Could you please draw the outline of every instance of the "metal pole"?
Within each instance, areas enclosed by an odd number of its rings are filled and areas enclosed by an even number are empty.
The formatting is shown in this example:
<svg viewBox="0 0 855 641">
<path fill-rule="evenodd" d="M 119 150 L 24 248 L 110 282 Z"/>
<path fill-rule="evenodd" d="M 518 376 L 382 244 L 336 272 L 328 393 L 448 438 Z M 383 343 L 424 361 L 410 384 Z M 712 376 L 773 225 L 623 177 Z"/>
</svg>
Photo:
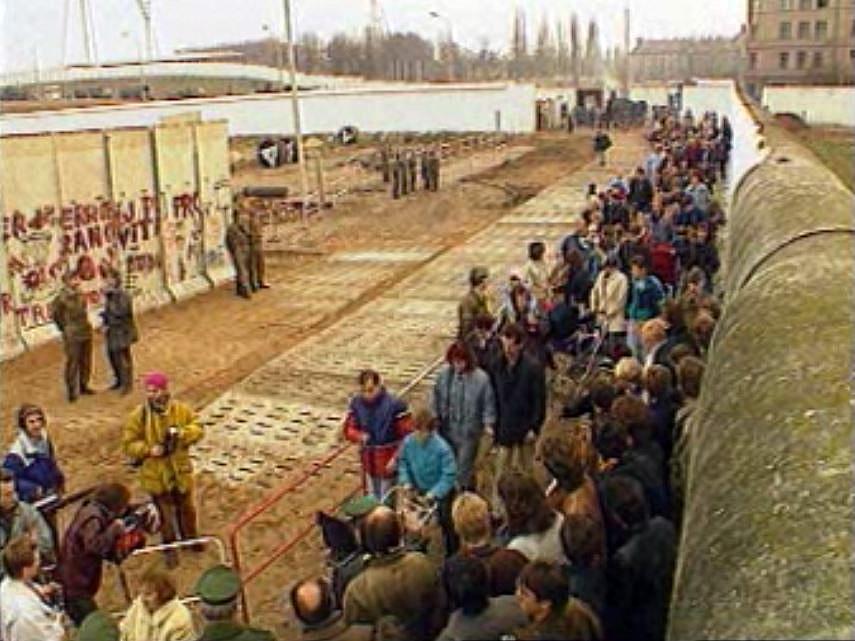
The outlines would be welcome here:
<svg viewBox="0 0 855 641">
<path fill-rule="evenodd" d="M 283 0 L 283 5 L 286 37 L 288 42 L 288 51 L 294 132 L 296 141 L 301 185 L 301 220 L 303 224 L 307 224 L 307 215 L 306 200 L 308 196 L 308 180 L 305 162 L 305 155 L 302 132 L 296 71 L 295 51 L 291 17 L 291 11 L 290 0 Z"/>
<path fill-rule="evenodd" d="M 323 158 L 320 150 L 318 150 L 315 158 L 316 162 L 316 177 L 318 188 L 318 211 L 321 212 L 325 209 L 326 201 L 326 189 L 323 165 Z"/>
</svg>

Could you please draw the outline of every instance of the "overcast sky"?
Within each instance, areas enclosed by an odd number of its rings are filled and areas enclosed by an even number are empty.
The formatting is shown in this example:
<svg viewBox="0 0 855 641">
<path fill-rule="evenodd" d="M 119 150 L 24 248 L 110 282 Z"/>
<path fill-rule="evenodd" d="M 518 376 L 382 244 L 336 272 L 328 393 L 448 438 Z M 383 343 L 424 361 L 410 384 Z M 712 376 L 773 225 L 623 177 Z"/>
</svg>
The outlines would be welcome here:
<svg viewBox="0 0 855 641">
<path fill-rule="evenodd" d="M 583 25 L 596 13 L 604 46 L 622 43 L 623 9 L 629 1 L 632 13 L 631 39 L 699 35 L 736 35 L 744 18 L 745 0 L 379 0 L 389 30 L 413 31 L 433 40 L 447 23 L 430 17 L 429 11 L 439 12 L 450 20 L 456 40 L 474 48 L 486 37 L 494 48 L 506 48 L 516 5 L 527 11 L 531 42 L 542 15 L 569 21 L 570 12 L 577 12 Z M 280 0 L 152 0 L 157 39 L 164 54 L 176 48 L 242 40 L 264 36 L 262 28 L 265 23 L 281 29 L 282 4 Z M 1 41 L 0 71 L 33 69 L 37 58 L 42 68 L 62 63 L 64 12 L 67 4 L 73 8 L 67 61 L 82 61 L 84 48 L 77 0 L 0 0 Z M 88 0 L 93 9 L 97 45 L 101 61 L 136 58 L 138 43 L 143 41 L 142 21 L 135 0 Z M 292 0 L 298 34 L 311 29 L 325 35 L 340 31 L 357 32 L 369 18 L 370 0 Z"/>
</svg>

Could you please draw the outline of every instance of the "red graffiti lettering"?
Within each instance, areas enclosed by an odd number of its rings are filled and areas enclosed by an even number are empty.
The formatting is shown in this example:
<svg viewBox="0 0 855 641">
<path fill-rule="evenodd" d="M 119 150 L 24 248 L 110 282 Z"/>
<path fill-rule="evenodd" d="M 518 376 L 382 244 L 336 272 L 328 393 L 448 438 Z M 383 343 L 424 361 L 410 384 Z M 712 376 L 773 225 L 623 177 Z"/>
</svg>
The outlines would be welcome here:
<svg viewBox="0 0 855 641">
<path fill-rule="evenodd" d="M 65 231 L 71 231 L 74 226 L 74 208 L 70 206 L 64 206 L 61 208 L 60 219 L 60 224 L 61 228 Z"/>
<path fill-rule="evenodd" d="M 22 212 L 16 210 L 13 214 L 12 231 L 14 237 L 19 240 L 26 238 L 26 218 Z"/>
<path fill-rule="evenodd" d="M 0 296 L 0 309 L 3 315 L 8 315 L 14 312 L 14 306 L 12 297 L 10 293 L 2 293 Z"/>
<path fill-rule="evenodd" d="M 41 304 L 35 304 L 32 309 L 31 313 L 32 313 L 33 322 L 38 325 L 46 324 L 50 320 L 47 316 L 46 311 Z"/>
<path fill-rule="evenodd" d="M 82 253 L 88 251 L 88 247 L 86 243 L 85 235 L 81 229 L 77 229 L 74 234 L 73 254 Z"/>
<path fill-rule="evenodd" d="M 102 231 L 101 226 L 95 225 L 88 228 L 88 244 L 90 249 L 103 247 L 103 242 Z"/>
</svg>

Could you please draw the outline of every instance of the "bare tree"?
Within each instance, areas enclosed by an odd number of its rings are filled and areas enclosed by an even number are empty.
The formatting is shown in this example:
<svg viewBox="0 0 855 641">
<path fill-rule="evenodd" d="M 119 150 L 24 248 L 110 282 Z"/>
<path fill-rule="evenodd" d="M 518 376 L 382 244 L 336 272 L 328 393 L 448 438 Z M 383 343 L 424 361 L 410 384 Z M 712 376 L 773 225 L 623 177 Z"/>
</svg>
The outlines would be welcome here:
<svg viewBox="0 0 855 641">
<path fill-rule="evenodd" d="M 574 86 L 579 87 L 580 86 L 582 71 L 582 61 L 578 17 L 574 12 L 571 17 L 570 40 L 570 63 L 572 68 L 573 80 Z"/>
<path fill-rule="evenodd" d="M 584 72 L 586 76 L 597 78 L 602 74 L 602 53 L 600 48 L 598 26 L 593 18 L 589 23 L 585 54 L 585 68 Z"/>
<path fill-rule="evenodd" d="M 566 76 L 569 71 L 569 63 L 570 55 L 568 47 L 567 36 L 563 20 L 558 19 L 555 24 L 556 44 L 556 72 L 562 76 Z"/>
<path fill-rule="evenodd" d="M 536 75 L 544 77 L 550 77 L 555 75 L 555 71 L 556 53 L 548 20 L 545 14 L 541 20 L 538 30 L 537 40 L 534 61 Z"/>
<path fill-rule="evenodd" d="M 512 38 L 511 53 L 511 67 L 513 77 L 518 79 L 526 76 L 528 69 L 528 54 L 527 29 L 525 13 L 522 8 L 518 7 L 515 12 Z"/>
</svg>

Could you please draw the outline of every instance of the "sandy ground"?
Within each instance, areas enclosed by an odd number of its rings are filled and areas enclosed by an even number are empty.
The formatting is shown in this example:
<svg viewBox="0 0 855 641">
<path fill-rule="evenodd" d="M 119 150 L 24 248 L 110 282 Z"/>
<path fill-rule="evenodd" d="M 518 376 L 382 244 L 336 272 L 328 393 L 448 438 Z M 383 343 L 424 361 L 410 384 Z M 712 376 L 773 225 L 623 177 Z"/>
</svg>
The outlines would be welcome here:
<svg viewBox="0 0 855 641">
<path fill-rule="evenodd" d="M 135 350 L 137 372 L 161 368 L 172 376 L 174 396 L 200 408 L 281 352 L 371 300 L 418 267 L 403 267 L 379 280 L 364 284 L 359 295 L 337 305 L 334 301 L 313 301 L 311 293 L 289 299 L 278 294 L 320 264 L 317 256 L 279 255 L 268 264 L 269 279 L 273 286 L 248 302 L 233 296 L 231 287 L 223 287 L 195 299 L 149 312 L 139 318 L 142 340 Z M 292 241 L 325 252 L 342 250 L 417 249 L 443 250 L 454 246 L 506 213 L 514 200 L 499 185 L 511 186 L 511 192 L 531 195 L 559 180 L 590 159 L 589 136 L 584 134 L 572 137 L 548 134 L 510 142 L 535 148 L 522 157 L 478 174 L 478 182 L 457 182 L 434 194 L 421 193 L 394 202 L 386 194 L 369 192 L 344 197 L 333 210 L 312 220 L 308 228 L 291 225 L 279 230 Z M 106 391 L 67 405 L 61 385 L 62 352 L 56 342 L 39 348 L 1 366 L 0 409 L 5 426 L 11 426 L 14 409 L 23 402 L 37 402 L 47 409 L 53 438 L 72 491 L 106 479 L 134 481 L 119 451 L 121 424 L 140 399 L 139 392 L 125 398 Z M 203 532 L 223 535 L 228 524 L 244 509 L 263 498 L 257 487 L 227 490 L 203 478 L 199 481 L 198 498 Z M 292 579 L 320 571 L 317 543 L 297 550 L 278 571 L 262 576 L 253 586 L 253 595 L 265 596 L 254 615 L 267 626 L 281 620 L 281 594 L 283 572 Z M 284 538 L 273 515 L 252 530 L 247 556 L 273 547 Z M 291 507 L 294 514 L 306 514 L 327 504 L 328 487 L 322 478 Z M 181 592 L 188 592 L 194 579 L 215 555 L 184 556 L 178 574 Z M 93 387 L 102 391 L 111 383 L 100 337 L 95 344 Z M 108 571 L 99 600 L 111 607 L 121 607 L 122 600 L 114 572 Z M 131 576 L 144 569 L 147 559 L 135 559 L 128 569 Z M 329 469 L 330 483 L 354 483 Z M 12 436 L 6 427 L 4 443 Z M 479 170 L 476 162 L 468 171 Z"/>
</svg>

